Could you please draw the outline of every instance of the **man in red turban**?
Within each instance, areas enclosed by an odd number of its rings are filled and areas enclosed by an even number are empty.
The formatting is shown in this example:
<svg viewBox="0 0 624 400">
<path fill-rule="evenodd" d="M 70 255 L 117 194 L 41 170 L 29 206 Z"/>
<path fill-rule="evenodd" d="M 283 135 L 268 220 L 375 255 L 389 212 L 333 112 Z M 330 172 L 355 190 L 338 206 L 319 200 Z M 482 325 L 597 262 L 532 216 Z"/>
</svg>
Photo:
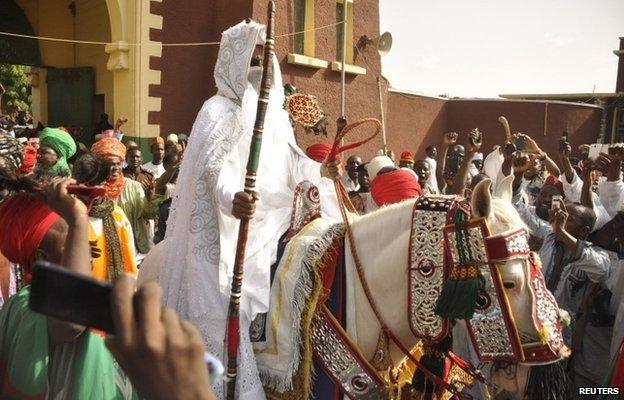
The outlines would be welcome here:
<svg viewBox="0 0 624 400">
<path fill-rule="evenodd" d="M 332 147 L 331 143 L 323 142 L 309 146 L 306 150 L 306 155 L 313 160 L 322 163 L 326 159 L 330 152 Z"/>
<path fill-rule="evenodd" d="M 131 224 L 134 235 L 135 249 L 142 254 L 147 254 L 153 245 L 153 230 L 148 220 L 156 217 L 156 213 L 154 209 L 149 203 L 150 198 L 148 198 L 142 185 L 138 182 L 131 179 L 125 179 L 122 170 L 122 162 L 125 158 L 126 154 L 126 146 L 116 138 L 104 137 L 92 145 L 91 151 L 96 155 L 109 161 L 112 165 L 109 177 L 105 184 L 107 191 L 106 197 L 115 201 L 118 206 L 123 210 Z"/>
<path fill-rule="evenodd" d="M 31 278 L 32 266 L 38 258 L 39 249 L 50 230 L 62 232 L 66 230 L 66 223 L 44 203 L 36 197 L 26 193 L 19 193 L 5 201 L 0 208 L 0 248 L 0 252 L 10 261 L 20 265 L 24 274 L 24 282 L 29 283 Z M 64 240 L 64 235 L 51 235 L 45 240 Z M 45 246 L 51 248 L 62 248 L 62 246 Z"/>
<path fill-rule="evenodd" d="M 107 160 L 112 164 L 109 178 L 106 183 L 107 192 L 106 196 L 112 200 L 117 200 L 124 190 L 125 182 L 121 167 L 126 155 L 126 149 L 125 145 L 115 138 L 109 137 L 103 137 L 102 139 L 94 143 L 91 148 L 91 151 L 97 156 Z"/>
<path fill-rule="evenodd" d="M 372 180 L 370 193 L 373 199 L 378 206 L 397 203 L 410 198 L 419 197 L 422 193 L 421 188 L 413 173 L 405 169 L 398 169 L 392 171 L 379 174 Z"/>
</svg>

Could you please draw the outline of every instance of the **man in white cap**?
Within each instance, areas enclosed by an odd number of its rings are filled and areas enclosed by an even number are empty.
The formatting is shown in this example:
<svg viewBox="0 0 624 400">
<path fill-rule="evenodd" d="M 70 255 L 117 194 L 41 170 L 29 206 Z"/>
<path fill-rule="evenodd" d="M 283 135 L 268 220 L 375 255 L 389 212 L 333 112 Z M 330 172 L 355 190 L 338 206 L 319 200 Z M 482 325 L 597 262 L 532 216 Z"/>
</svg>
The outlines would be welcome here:
<svg viewBox="0 0 624 400">
<path fill-rule="evenodd" d="M 372 181 L 377 176 L 380 171 L 385 170 L 391 169 L 396 167 L 394 163 L 390 157 L 383 155 L 378 155 L 372 159 L 366 166 L 368 173 L 370 181 Z"/>
<path fill-rule="evenodd" d="M 297 147 L 287 112 L 283 109 L 284 95 L 279 65 L 275 57 L 271 60 L 274 70 L 265 122 L 256 187 L 260 199 L 255 203 L 250 195 L 243 192 L 245 171 L 255 118 L 261 75 L 260 58 L 256 55 L 264 42 L 265 26 L 252 21 L 239 24 L 223 32 L 214 73 L 218 93 L 205 102 L 195 121 L 181 167 L 172 203 L 165 240 L 165 262 L 160 277 L 165 305 L 176 310 L 182 317 L 190 320 L 201 332 L 207 351 L 222 359 L 230 290 L 236 248 L 239 219 L 252 217 L 247 245 L 240 311 L 241 337 L 238 360 L 237 399 L 264 399 L 265 395 L 258 374 L 249 333 L 250 324 L 257 314 L 267 312 L 269 303 L 270 265 L 276 261 L 278 241 L 289 225 L 295 186 L 302 180 L 312 181 L 319 189 L 323 214 L 333 218 L 340 218 L 333 185 L 329 177 L 338 175 L 338 163 L 322 164 L 311 160 Z M 224 387 L 219 383 L 212 387 L 219 398 L 224 399 Z"/>
</svg>

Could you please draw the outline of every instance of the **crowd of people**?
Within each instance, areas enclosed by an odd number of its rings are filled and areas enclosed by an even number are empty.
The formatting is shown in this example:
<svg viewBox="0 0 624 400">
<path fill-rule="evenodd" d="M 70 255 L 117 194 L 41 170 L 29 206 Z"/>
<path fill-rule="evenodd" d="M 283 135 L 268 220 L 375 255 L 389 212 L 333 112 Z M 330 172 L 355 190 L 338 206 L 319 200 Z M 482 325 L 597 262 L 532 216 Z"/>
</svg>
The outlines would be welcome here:
<svg viewBox="0 0 624 400">
<path fill-rule="evenodd" d="M 186 143 L 174 134 L 151 141 L 151 161 L 144 163 L 142 151 L 134 141 L 119 141 L 114 130 L 104 131 L 89 151 L 76 158 L 77 142 L 62 128 L 47 128 L 18 137 L 0 134 L 0 183 L 2 204 L 0 210 L 1 302 L 0 360 L 3 364 L 2 391 L 26 395 L 72 391 L 79 397 L 82 391 L 102 390 L 103 398 L 126 398 L 133 391 L 131 381 L 115 380 L 105 370 L 115 370 L 119 376 L 127 377 L 117 368 L 134 363 L 131 339 L 118 336 L 109 347 L 120 363 L 114 361 L 100 334 L 30 312 L 26 304 L 34 261 L 47 260 L 104 281 L 119 281 L 116 289 L 126 302 L 132 297 L 133 283 L 127 277 L 136 277 L 142 257 L 165 236 L 167 214 Z M 490 178 L 493 189 L 507 175 L 514 174 L 512 203 L 529 229 L 532 249 L 540 254 L 548 287 L 573 320 L 565 337 L 574 353 L 568 364 L 574 388 L 602 386 L 624 338 L 624 273 L 624 184 L 622 173 L 624 147 L 616 145 L 594 159 L 588 158 L 588 146 L 581 145 L 575 158 L 570 143 L 561 140 L 557 163 L 527 135 L 515 134 L 515 141 L 496 146 L 485 158 L 481 152 L 482 133 L 473 129 L 462 146 L 456 133 L 445 134 L 441 144 L 427 146 L 425 158 L 415 160 L 411 151 L 403 151 L 398 162 L 382 151 L 366 163 L 356 154 L 347 158 L 341 180 L 359 214 L 366 214 L 384 206 L 423 195 L 453 194 L 467 197 L 478 182 Z M 200 348 L 201 340 L 190 324 L 178 321 L 175 313 L 161 315 L 163 331 L 188 332 L 188 346 Z M 95 199 L 87 192 L 74 196 L 68 195 L 68 184 L 105 187 L 105 197 Z M 323 163 L 332 146 L 322 143 L 308 147 L 307 156 Z M 159 302 L 159 286 L 144 288 L 153 298 L 147 308 Z M 137 390 L 153 391 L 138 379 Z M 119 316 L 119 324 L 134 323 Z M 519 140 L 524 144 L 522 151 L 515 148 Z M 53 367 L 64 365 L 64 372 Z M 145 329 L 147 325 L 127 329 Z M 183 362 L 200 362 L 189 358 Z M 123 355 L 125 347 L 131 356 Z M 202 375 L 192 379 L 208 379 Z"/>
<path fill-rule="evenodd" d="M 6 131 L 0 134 L 0 322 L 0 392 L 2 398 L 76 398 L 123 399 L 144 398 L 212 398 L 201 337 L 191 324 L 180 320 L 174 312 L 161 311 L 160 287 L 152 282 L 139 289 L 135 296 L 135 280 L 141 260 L 154 244 L 154 237 L 164 236 L 165 224 L 157 218 L 174 190 L 179 165 L 186 143 L 176 135 L 154 139 L 150 146 L 151 162 L 143 163 L 141 151 L 136 143 L 119 141 L 120 131 L 104 130 L 90 149 L 80 154 L 79 142 L 63 128 L 48 128 L 24 129 L 17 133 Z M 106 342 L 102 333 L 44 316 L 29 310 L 28 303 L 34 263 L 39 260 L 45 260 L 102 281 L 115 282 L 114 293 L 119 302 L 113 309 L 118 335 Z M 151 359 L 150 365 L 158 367 L 147 374 L 135 365 Z M 170 374 L 181 366 L 189 372 L 181 375 Z M 102 188 L 101 194 L 88 189 Z M 72 191 L 72 187 L 86 190 Z M 189 386 L 189 379 L 197 382 Z"/>
<path fill-rule="evenodd" d="M 464 137 L 452 132 L 442 135 L 440 143 L 427 143 L 423 158 L 415 159 L 413 151 L 402 151 L 397 162 L 392 151 L 385 148 L 367 162 L 354 153 L 344 160 L 328 160 L 332 144 L 321 143 L 308 147 L 305 154 L 298 148 L 284 101 L 279 64 L 274 59 L 274 76 L 265 119 L 264 142 L 257 173 L 244 182 L 247 162 L 253 144 L 251 135 L 261 79 L 262 25 L 245 20 L 223 34 L 214 76 L 218 93 L 203 105 L 190 136 L 172 134 L 151 139 L 149 162 L 138 144 L 123 137 L 124 117 L 111 126 L 106 115 L 96 124 L 93 144 L 89 150 L 70 129 L 47 127 L 0 131 L 0 398 L 109 399 L 197 399 L 224 398 L 223 385 L 210 381 L 204 358 L 205 349 L 222 360 L 225 329 L 240 325 L 238 399 L 265 399 L 248 332 L 254 317 L 268 311 L 271 267 L 277 258 L 277 245 L 289 228 L 295 185 L 305 179 L 318 187 L 322 217 L 340 221 L 333 181 L 341 182 L 358 214 L 367 214 L 385 206 L 426 195 L 444 194 L 468 197 L 478 183 L 488 179 L 493 192 L 507 176 L 513 176 L 513 196 L 508 206 L 516 208 L 529 232 L 531 249 L 539 254 L 546 283 L 561 307 L 572 319 L 563 336 L 573 355 L 565 362 L 570 378 L 570 398 L 576 398 L 577 388 L 617 385 L 624 393 L 624 214 L 623 145 L 612 145 L 606 153 L 590 155 L 588 144 L 573 150 L 566 138 L 561 140 L 558 154 L 546 154 L 530 136 L 520 133 L 504 139 L 484 156 L 483 133 L 475 128 Z M 113 284 L 111 307 L 116 335 L 107 336 L 101 332 L 35 313 L 27 306 L 36 261 L 49 261 L 82 275 Z M 245 258 L 245 278 L 238 301 L 240 312 L 238 324 L 230 324 L 226 318 L 238 235 L 238 220 L 252 218 Z M 160 285 L 152 280 L 134 289 L 144 258 L 161 248 Z M 242 191 L 252 181 L 258 196 Z"/>
<path fill-rule="evenodd" d="M 564 336 L 573 353 L 567 365 L 571 377 L 570 396 L 574 399 L 579 388 L 610 386 L 616 357 L 621 354 L 624 335 L 624 187 L 622 171 L 624 144 L 611 145 L 606 153 L 590 158 L 590 145 L 582 144 L 574 151 L 565 137 L 560 141 L 558 154 L 549 155 L 528 135 L 517 133 L 511 140 L 503 141 L 484 157 L 482 150 L 482 134 L 476 129 L 467 134 L 465 144 L 460 144 L 456 133 L 447 133 L 440 144 L 426 146 L 426 157 L 415 160 L 412 151 L 403 151 L 397 164 L 389 152 L 381 151 L 366 163 L 356 154 L 348 158 L 342 181 L 353 203 L 360 214 L 370 213 L 382 206 L 429 194 L 445 194 L 469 197 L 473 188 L 484 179 L 490 179 L 492 192 L 507 175 L 514 175 L 512 205 L 518 211 L 530 234 L 530 248 L 540 255 L 547 287 L 554 295 L 560 307 L 568 312 L 572 321 Z M 330 143 L 321 143 L 308 147 L 307 154 L 320 162 L 330 153 Z"/>
</svg>

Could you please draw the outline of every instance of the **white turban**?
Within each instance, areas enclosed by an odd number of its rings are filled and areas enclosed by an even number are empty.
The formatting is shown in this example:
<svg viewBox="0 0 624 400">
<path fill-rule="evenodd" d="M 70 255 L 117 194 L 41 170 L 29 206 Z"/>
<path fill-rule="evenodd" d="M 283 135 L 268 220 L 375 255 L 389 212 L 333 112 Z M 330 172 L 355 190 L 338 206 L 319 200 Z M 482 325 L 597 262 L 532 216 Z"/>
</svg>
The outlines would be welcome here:
<svg viewBox="0 0 624 400">
<path fill-rule="evenodd" d="M 393 161 L 389 157 L 381 155 L 383 156 L 376 156 L 368 163 L 366 167 L 371 181 L 375 178 L 380 170 L 386 167 L 394 167 L 395 165 Z"/>
</svg>

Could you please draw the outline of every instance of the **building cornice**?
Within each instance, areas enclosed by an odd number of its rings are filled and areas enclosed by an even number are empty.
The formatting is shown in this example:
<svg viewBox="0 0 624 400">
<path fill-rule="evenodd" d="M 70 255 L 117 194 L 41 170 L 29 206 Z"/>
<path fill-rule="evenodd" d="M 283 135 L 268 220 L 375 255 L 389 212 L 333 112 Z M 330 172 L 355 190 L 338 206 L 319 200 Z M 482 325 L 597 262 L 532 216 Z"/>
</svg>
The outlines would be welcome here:
<svg viewBox="0 0 624 400">
<path fill-rule="evenodd" d="M 540 94 L 499 94 L 499 97 L 506 99 L 520 99 L 543 100 L 549 100 L 553 99 L 558 100 L 583 99 L 584 98 L 588 99 L 593 98 L 609 98 L 616 97 L 624 95 L 624 92 L 614 92 L 612 93 L 550 93 Z"/>
</svg>

